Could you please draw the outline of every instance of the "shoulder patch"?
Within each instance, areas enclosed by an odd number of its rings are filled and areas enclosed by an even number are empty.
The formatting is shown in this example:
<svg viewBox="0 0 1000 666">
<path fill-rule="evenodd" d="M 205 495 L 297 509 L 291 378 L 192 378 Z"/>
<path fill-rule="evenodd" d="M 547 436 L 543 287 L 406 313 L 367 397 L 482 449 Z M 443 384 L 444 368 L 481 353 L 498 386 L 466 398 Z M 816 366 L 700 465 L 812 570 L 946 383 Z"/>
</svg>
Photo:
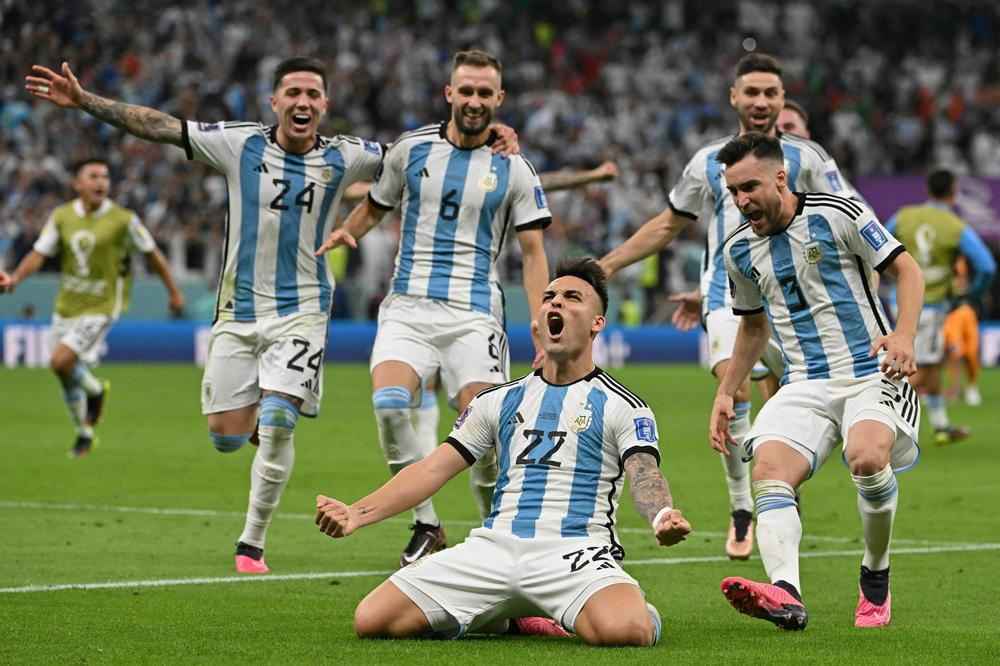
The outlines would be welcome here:
<svg viewBox="0 0 1000 666">
<path fill-rule="evenodd" d="M 362 140 L 362 144 L 365 150 L 374 154 L 379 155 L 381 154 L 381 149 L 379 145 L 375 142 L 368 140 Z"/>
<path fill-rule="evenodd" d="M 655 422 L 652 418 L 646 417 L 634 418 L 636 438 L 641 441 L 646 441 L 652 443 L 657 443 L 657 436 Z"/>
<path fill-rule="evenodd" d="M 538 209 L 544 209 L 548 207 L 546 197 L 544 192 L 541 186 L 535 186 L 534 191 L 536 205 Z"/>
<path fill-rule="evenodd" d="M 873 249 L 878 250 L 888 242 L 888 239 L 874 219 L 861 228 L 861 234 Z"/>
<path fill-rule="evenodd" d="M 461 428 L 467 418 L 471 413 L 473 409 L 472 403 L 466 407 L 466 408 L 458 418 L 455 422 L 454 427 L 456 430 Z"/>
<path fill-rule="evenodd" d="M 834 192 L 839 192 L 844 189 L 837 171 L 828 171 L 825 175 L 830 185 Z"/>
<path fill-rule="evenodd" d="M 219 131 L 221 128 L 221 123 L 217 122 L 212 122 L 208 123 L 204 122 L 198 122 L 197 126 L 200 132 L 208 132 Z"/>
</svg>

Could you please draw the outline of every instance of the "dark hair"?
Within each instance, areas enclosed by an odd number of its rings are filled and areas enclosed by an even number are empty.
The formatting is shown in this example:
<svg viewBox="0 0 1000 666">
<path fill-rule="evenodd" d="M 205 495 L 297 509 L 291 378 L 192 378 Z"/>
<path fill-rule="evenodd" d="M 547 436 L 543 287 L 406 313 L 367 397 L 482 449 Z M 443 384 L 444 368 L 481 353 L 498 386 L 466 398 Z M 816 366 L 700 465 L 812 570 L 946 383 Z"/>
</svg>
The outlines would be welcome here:
<svg viewBox="0 0 1000 666">
<path fill-rule="evenodd" d="M 738 78 L 748 73 L 757 72 L 773 73 L 780 77 L 782 73 L 781 67 L 777 59 L 772 56 L 761 53 L 750 53 L 742 58 L 737 64 L 734 77 Z"/>
<path fill-rule="evenodd" d="M 493 67 L 498 73 L 502 75 L 502 66 L 499 60 L 491 54 L 483 51 L 474 50 L 457 52 L 453 59 L 453 71 L 460 66 L 465 65 L 476 67 Z"/>
<path fill-rule="evenodd" d="M 936 169 L 929 174 L 927 178 L 927 188 L 932 197 L 939 198 L 944 198 L 951 195 L 954 187 L 955 181 L 954 173 L 946 169 Z"/>
<path fill-rule="evenodd" d="M 297 72 L 310 72 L 318 74 L 322 80 L 324 93 L 326 93 L 328 84 L 326 65 L 320 60 L 316 58 L 296 57 L 292 57 L 284 60 L 278 64 L 274 71 L 273 88 L 276 91 L 279 87 L 284 76 L 290 73 Z"/>
<path fill-rule="evenodd" d="M 758 159 L 771 159 L 783 163 L 784 157 L 780 142 L 776 137 L 769 136 L 757 131 L 753 131 L 733 138 L 717 154 L 716 161 L 731 167 L 750 153 Z"/>
<path fill-rule="evenodd" d="M 76 161 L 70 166 L 74 177 L 78 175 L 81 170 L 86 166 L 90 164 L 102 164 L 110 170 L 110 163 L 105 159 L 100 157 L 92 156 Z"/>
<path fill-rule="evenodd" d="M 803 106 L 797 102 L 786 98 L 783 105 L 784 107 L 793 111 L 801 117 L 804 125 L 808 126 L 809 117 L 808 114 Z"/>
<path fill-rule="evenodd" d="M 555 277 L 571 276 L 576 277 L 590 284 L 598 294 L 602 304 L 602 314 L 607 313 L 608 299 L 607 277 L 604 270 L 593 257 L 576 257 L 563 259 L 557 266 Z"/>
</svg>

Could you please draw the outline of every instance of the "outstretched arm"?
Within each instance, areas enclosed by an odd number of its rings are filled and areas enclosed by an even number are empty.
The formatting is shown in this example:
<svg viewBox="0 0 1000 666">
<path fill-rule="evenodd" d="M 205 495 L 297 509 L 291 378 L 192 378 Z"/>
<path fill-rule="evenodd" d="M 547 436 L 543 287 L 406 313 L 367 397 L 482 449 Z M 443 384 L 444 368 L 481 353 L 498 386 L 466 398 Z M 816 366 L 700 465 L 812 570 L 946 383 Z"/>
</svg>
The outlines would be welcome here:
<svg viewBox="0 0 1000 666">
<path fill-rule="evenodd" d="M 730 454 L 725 443 L 738 444 L 729 433 L 728 429 L 730 420 L 736 416 L 733 407 L 733 396 L 750 372 L 753 366 L 762 355 L 770 335 L 770 325 L 764 312 L 760 312 L 741 316 L 732 356 L 725 374 L 721 379 L 710 417 L 710 440 L 714 449 L 727 456 Z"/>
<path fill-rule="evenodd" d="M 445 444 L 440 446 L 429 456 L 420 462 L 407 466 L 376 491 L 350 506 L 323 495 L 317 496 L 317 512 L 315 520 L 321 531 L 335 538 L 347 536 L 362 527 L 370 525 L 408 510 L 433 495 L 449 480 L 470 466 L 464 457 L 451 445 Z"/>
<path fill-rule="evenodd" d="M 342 226 L 334 230 L 315 253 L 317 256 L 343 245 L 347 245 L 352 248 L 357 248 L 357 240 L 362 237 L 381 221 L 387 211 L 379 208 L 373 204 L 370 197 L 366 196 L 363 200 L 350 214 L 348 218 Z"/>
<path fill-rule="evenodd" d="M 185 301 L 184 295 L 178 287 L 170 271 L 166 258 L 158 248 L 154 248 L 148 255 L 150 264 L 163 282 L 168 292 L 169 304 L 172 313 L 180 313 Z"/>
<path fill-rule="evenodd" d="M 659 471 L 655 458 L 650 453 L 635 453 L 625 460 L 625 470 L 629 479 L 630 489 L 634 504 L 642 517 L 649 522 L 660 545 L 673 545 L 684 540 L 691 531 L 691 526 L 683 516 L 680 510 L 672 508 L 672 498 L 667 481 Z M 661 512 L 666 507 L 667 512 Z"/>
<path fill-rule="evenodd" d="M 36 250 L 31 250 L 21 261 L 12 274 L 7 274 L 0 270 L 0 293 L 12 293 L 18 284 L 26 278 L 41 268 L 47 258 Z"/>
<path fill-rule="evenodd" d="M 530 229 L 518 233 L 518 239 L 522 250 L 523 272 L 523 284 L 529 309 L 533 342 L 536 352 L 533 367 L 539 367 L 544 360 L 536 324 L 542 301 L 542 295 L 549 281 L 549 272 L 547 258 L 544 249 L 541 229 Z"/>
<path fill-rule="evenodd" d="M 619 176 L 619 169 L 613 161 L 606 161 L 594 169 L 581 171 L 573 170 L 566 170 L 541 173 L 539 177 L 543 189 L 547 192 L 583 187 L 592 183 L 614 180 Z"/>
<path fill-rule="evenodd" d="M 127 104 L 104 98 L 84 90 L 66 62 L 62 62 L 61 75 L 41 65 L 33 65 L 34 74 L 26 77 L 26 90 L 34 96 L 65 108 L 78 108 L 101 120 L 140 138 L 156 142 L 182 146 L 182 121 L 168 114 L 144 106 Z"/>
<path fill-rule="evenodd" d="M 879 369 L 890 378 L 897 379 L 910 376 L 917 371 L 914 348 L 914 341 L 924 297 L 924 279 L 918 264 L 908 252 L 901 252 L 884 271 L 895 277 L 897 284 L 896 288 L 898 307 L 898 315 L 895 329 L 887 335 L 881 336 L 874 341 L 869 352 L 869 357 L 875 356 L 883 348 L 886 352 Z"/>
<path fill-rule="evenodd" d="M 691 223 L 692 219 L 677 213 L 668 207 L 660 214 L 648 221 L 624 243 L 607 254 L 599 261 L 609 278 L 617 271 L 661 250 L 675 240 L 680 233 Z"/>
</svg>

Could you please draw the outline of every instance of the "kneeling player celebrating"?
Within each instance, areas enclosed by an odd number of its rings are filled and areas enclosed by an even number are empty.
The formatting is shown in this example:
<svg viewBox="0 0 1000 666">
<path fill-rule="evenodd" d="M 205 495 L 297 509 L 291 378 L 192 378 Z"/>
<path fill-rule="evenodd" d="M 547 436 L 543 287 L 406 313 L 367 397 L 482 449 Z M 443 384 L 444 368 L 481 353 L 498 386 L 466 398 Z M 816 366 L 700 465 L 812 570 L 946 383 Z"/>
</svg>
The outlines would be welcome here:
<svg viewBox="0 0 1000 666">
<path fill-rule="evenodd" d="M 779 141 L 754 131 L 732 140 L 718 152 L 717 160 L 726 165 L 726 186 L 747 221 L 725 241 L 723 253 L 733 289 L 733 311 L 742 317 L 731 363 L 718 390 L 711 417 L 710 434 L 714 448 L 727 455 L 728 425 L 733 413 L 733 395 L 759 357 L 773 330 L 787 362 L 783 385 L 760 412 L 743 444 L 748 457 L 755 459 L 752 474 L 758 548 L 771 585 L 733 577 L 721 582 L 725 595 L 739 611 L 789 629 L 804 629 L 808 617 L 800 595 L 798 551 L 802 530 L 795 503 L 795 492 L 844 440 L 843 458 L 856 484 L 865 545 L 860 574 L 861 595 L 855 615 L 855 626 L 881 626 L 889 623 L 889 540 L 898 497 L 895 474 L 917 463 L 919 404 L 905 378 L 915 372 L 914 340 L 924 284 L 917 263 L 862 204 L 835 195 L 790 192 Z M 895 331 L 887 331 L 884 314 L 869 284 L 872 268 L 897 277 L 899 315 Z"/>
<path fill-rule="evenodd" d="M 542 367 L 522 379 L 482 391 L 461 415 L 447 441 L 425 460 L 406 468 L 375 492 L 351 505 L 321 495 L 317 499 L 316 523 L 329 536 L 340 537 L 414 507 L 495 446 L 500 472 L 490 515 L 462 544 L 427 557 L 395 573 L 360 603 L 353 622 L 360 637 L 404 638 L 426 636 L 457 637 L 469 632 L 503 632 L 511 619 L 540 613 L 594 645 L 655 645 L 660 635 L 660 619 L 655 607 L 647 603 L 637 582 L 620 567 L 624 553 L 614 529 L 622 465 L 628 476 L 633 497 L 640 514 L 649 521 L 660 544 L 669 546 L 684 540 L 692 528 L 679 510 L 673 508 L 669 487 L 658 469 L 659 454 L 654 416 L 646 404 L 592 362 L 592 340 L 604 327 L 608 287 L 602 270 L 592 258 L 565 261 L 543 295 L 539 331 L 546 358 Z"/>
</svg>

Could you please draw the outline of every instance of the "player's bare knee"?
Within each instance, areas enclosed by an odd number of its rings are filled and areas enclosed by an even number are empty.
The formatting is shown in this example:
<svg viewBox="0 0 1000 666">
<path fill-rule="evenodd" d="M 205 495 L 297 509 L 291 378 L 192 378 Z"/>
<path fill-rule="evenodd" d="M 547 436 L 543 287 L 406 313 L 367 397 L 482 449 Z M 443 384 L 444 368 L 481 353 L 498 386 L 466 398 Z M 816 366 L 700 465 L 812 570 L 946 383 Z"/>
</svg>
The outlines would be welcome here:
<svg viewBox="0 0 1000 666">
<path fill-rule="evenodd" d="M 652 646 L 654 638 L 654 630 L 651 619 L 647 618 L 617 618 L 614 622 L 610 621 L 590 626 L 589 630 L 579 633 L 580 637 L 590 645 L 601 647 L 632 646 L 643 647 Z"/>
<path fill-rule="evenodd" d="M 857 476 L 870 476 L 875 474 L 884 469 L 888 461 L 885 455 L 878 450 L 859 447 L 855 449 L 849 448 L 846 454 L 847 464 L 852 475 Z"/>
<path fill-rule="evenodd" d="M 388 629 L 386 619 L 384 616 L 374 611 L 371 604 L 365 598 L 356 609 L 353 622 L 355 634 L 360 638 L 383 638 L 388 637 Z"/>
<path fill-rule="evenodd" d="M 50 367 L 52 371 L 61 377 L 66 378 L 72 375 L 76 365 L 76 357 L 70 354 L 57 354 L 53 355 L 50 361 Z"/>
</svg>

